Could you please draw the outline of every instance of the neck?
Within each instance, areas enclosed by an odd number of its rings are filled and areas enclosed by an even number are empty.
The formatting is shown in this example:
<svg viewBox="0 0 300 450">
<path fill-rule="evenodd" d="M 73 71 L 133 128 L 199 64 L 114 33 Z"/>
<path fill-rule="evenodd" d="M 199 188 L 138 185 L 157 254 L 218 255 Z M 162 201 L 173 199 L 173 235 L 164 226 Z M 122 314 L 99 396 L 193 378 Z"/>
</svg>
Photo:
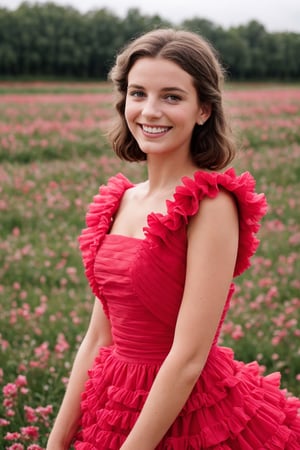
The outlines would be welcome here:
<svg viewBox="0 0 300 450">
<path fill-rule="evenodd" d="M 148 171 L 149 193 L 152 193 L 170 189 L 174 189 L 174 187 L 180 184 L 183 176 L 192 176 L 197 169 L 190 157 L 188 157 L 179 161 L 172 155 L 169 157 L 162 158 L 161 155 L 159 157 L 155 155 L 148 155 L 148 159 L 147 163 Z"/>
</svg>

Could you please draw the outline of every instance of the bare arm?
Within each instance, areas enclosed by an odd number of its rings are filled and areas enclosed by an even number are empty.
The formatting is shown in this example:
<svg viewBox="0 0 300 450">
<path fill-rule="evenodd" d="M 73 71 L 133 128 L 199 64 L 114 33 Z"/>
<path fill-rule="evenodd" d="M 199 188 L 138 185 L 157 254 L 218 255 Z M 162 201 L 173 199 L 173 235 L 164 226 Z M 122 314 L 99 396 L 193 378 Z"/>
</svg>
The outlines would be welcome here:
<svg viewBox="0 0 300 450">
<path fill-rule="evenodd" d="M 199 212 L 190 223 L 186 281 L 182 303 L 178 317 L 173 344 L 171 349 L 160 369 L 150 391 L 142 411 L 134 427 L 120 450 L 153 450 L 159 443 L 182 409 L 203 369 L 222 313 L 233 274 L 236 259 L 238 242 L 238 221 L 235 203 L 229 193 L 221 192 L 215 200 L 208 199 L 202 200 Z"/>
<path fill-rule="evenodd" d="M 86 334 L 80 346 L 75 359 L 66 391 L 65 395 L 58 414 L 53 428 L 50 434 L 47 446 L 47 450 L 67 450 L 70 446 L 72 440 L 77 429 L 80 416 L 80 404 L 81 396 L 87 377 L 87 371 L 91 366 L 101 346 L 111 345 L 112 341 L 110 323 L 104 313 L 99 300 L 95 299 L 93 310 L 89 326 Z"/>
</svg>

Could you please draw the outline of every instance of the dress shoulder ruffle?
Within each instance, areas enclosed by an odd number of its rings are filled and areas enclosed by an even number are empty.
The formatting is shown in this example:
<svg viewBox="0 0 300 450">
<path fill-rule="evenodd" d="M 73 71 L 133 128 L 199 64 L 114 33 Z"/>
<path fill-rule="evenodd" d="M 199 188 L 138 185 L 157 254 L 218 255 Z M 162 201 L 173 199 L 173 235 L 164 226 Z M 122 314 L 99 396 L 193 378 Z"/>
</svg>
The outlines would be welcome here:
<svg viewBox="0 0 300 450">
<path fill-rule="evenodd" d="M 174 196 L 174 200 L 167 202 L 168 211 L 166 215 L 153 213 L 148 216 L 148 227 L 145 228 L 145 234 L 149 236 L 152 240 L 166 239 L 167 233 L 171 230 L 175 231 L 181 227 L 183 223 L 188 223 L 189 218 L 198 212 L 201 200 L 206 197 L 213 198 L 217 196 L 221 189 L 231 192 L 234 196 L 236 201 L 239 214 L 239 243 L 237 259 L 234 276 L 238 276 L 250 266 L 250 258 L 256 251 L 259 241 L 256 235 L 260 226 L 260 221 L 267 211 L 267 202 L 264 194 L 257 194 L 255 191 L 255 180 L 249 172 L 245 172 L 238 177 L 232 167 L 224 173 L 197 171 L 193 178 L 187 177 L 183 177 L 181 186 L 177 186 Z"/>
<path fill-rule="evenodd" d="M 78 238 L 86 275 L 93 293 L 98 297 L 100 297 L 97 284 L 94 277 L 94 263 L 97 251 L 105 235 L 109 230 L 112 219 L 117 209 L 121 198 L 125 190 L 133 186 L 133 185 L 126 177 L 119 173 L 115 176 L 110 178 L 107 184 L 100 186 L 98 194 L 94 196 L 92 203 L 89 205 L 86 217 L 86 228 L 82 230 L 81 234 Z"/>
</svg>

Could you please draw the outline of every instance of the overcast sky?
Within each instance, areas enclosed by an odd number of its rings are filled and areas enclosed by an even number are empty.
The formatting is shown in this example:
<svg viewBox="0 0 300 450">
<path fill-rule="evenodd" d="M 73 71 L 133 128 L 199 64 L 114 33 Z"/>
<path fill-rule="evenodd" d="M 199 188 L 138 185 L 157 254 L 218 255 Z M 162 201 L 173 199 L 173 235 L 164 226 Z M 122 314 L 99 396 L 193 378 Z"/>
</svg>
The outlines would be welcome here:
<svg viewBox="0 0 300 450">
<path fill-rule="evenodd" d="M 136 7 L 144 14 L 158 14 L 163 18 L 169 19 L 174 24 L 178 23 L 185 19 L 189 19 L 195 16 L 211 20 L 213 23 L 218 24 L 225 28 L 232 26 L 241 25 L 246 23 L 253 19 L 258 21 L 265 26 L 268 31 L 291 31 L 300 32 L 300 0 L 208 0 L 204 1 L 198 0 L 151 0 L 147 1 L 143 0 L 55 0 L 54 3 L 62 5 L 70 5 L 82 12 L 86 12 L 93 9 L 108 8 L 121 17 L 125 15 L 129 8 Z M 20 0 L 0 0 L 0 6 L 12 9 L 17 8 L 21 2 Z M 39 0 L 38 3 L 45 3 L 50 0 Z M 29 3 L 37 3 L 34 0 Z"/>
</svg>

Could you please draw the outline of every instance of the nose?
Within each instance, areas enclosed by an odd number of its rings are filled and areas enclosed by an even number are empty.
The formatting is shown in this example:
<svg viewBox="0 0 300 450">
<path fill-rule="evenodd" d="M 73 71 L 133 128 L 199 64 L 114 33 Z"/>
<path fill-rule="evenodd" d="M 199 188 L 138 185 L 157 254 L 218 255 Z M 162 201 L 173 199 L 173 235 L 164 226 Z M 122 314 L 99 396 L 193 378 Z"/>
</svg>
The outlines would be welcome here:
<svg viewBox="0 0 300 450">
<path fill-rule="evenodd" d="M 143 104 L 143 106 L 142 115 L 146 118 L 157 118 L 161 117 L 162 113 L 160 105 L 159 100 L 150 96 L 148 96 L 145 100 Z"/>
</svg>

